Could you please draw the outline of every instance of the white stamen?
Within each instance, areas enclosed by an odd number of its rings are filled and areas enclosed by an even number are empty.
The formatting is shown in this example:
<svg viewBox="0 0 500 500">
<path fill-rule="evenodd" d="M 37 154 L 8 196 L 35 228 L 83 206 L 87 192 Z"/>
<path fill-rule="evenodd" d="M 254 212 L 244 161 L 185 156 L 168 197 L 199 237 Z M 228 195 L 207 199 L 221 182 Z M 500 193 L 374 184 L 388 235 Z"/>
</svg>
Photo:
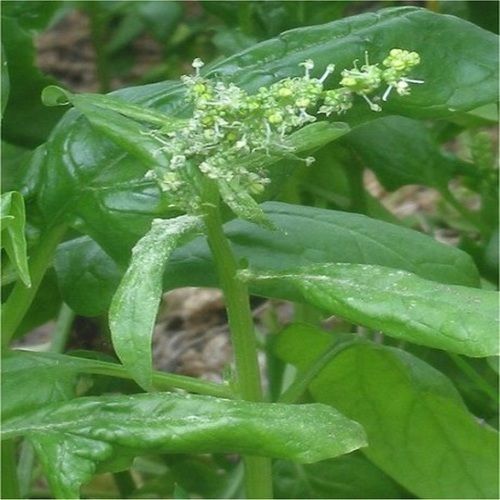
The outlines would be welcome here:
<svg viewBox="0 0 500 500">
<path fill-rule="evenodd" d="M 329 75 L 333 73 L 335 68 L 335 65 L 333 64 L 329 64 L 326 68 L 325 72 L 323 74 L 319 80 L 321 84 L 322 83 L 323 83 Z"/>
<path fill-rule="evenodd" d="M 405 77 L 402 77 L 401 79 L 406 82 L 420 84 L 422 84 L 426 82 L 423 80 L 414 79 L 410 79 Z"/>
<path fill-rule="evenodd" d="M 200 77 L 200 68 L 204 66 L 204 62 L 199 58 L 195 58 L 192 63 L 192 66 L 195 70 L 197 78 L 199 75 Z"/>
<path fill-rule="evenodd" d="M 310 78 L 310 69 L 311 71 L 314 67 L 314 63 L 311 59 L 307 59 L 307 60 L 299 64 L 305 68 L 305 76 L 306 78 Z"/>
<path fill-rule="evenodd" d="M 371 110 L 377 112 L 381 111 L 382 109 L 379 105 L 374 103 L 364 94 L 360 94 L 368 104 Z"/>
<path fill-rule="evenodd" d="M 392 91 L 393 87 L 392 85 L 389 85 L 383 95 L 382 99 L 383 101 L 387 101 L 388 98 L 391 91 Z"/>
</svg>

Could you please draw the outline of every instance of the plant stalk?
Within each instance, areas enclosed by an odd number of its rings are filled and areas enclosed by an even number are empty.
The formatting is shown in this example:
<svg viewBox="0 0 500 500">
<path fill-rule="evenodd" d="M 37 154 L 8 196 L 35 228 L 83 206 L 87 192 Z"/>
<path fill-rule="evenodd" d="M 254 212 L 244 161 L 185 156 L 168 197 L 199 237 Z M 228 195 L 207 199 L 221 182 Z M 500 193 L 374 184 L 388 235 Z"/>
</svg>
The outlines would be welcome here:
<svg viewBox="0 0 500 500">
<path fill-rule="evenodd" d="M 188 376 L 154 371 L 153 374 L 153 384 L 156 389 L 161 390 L 166 390 L 179 389 L 199 394 L 222 398 L 231 399 L 232 393 L 228 385 L 207 381 Z M 93 360 L 88 369 L 81 368 L 81 373 L 99 374 L 114 377 L 130 380 L 134 379 L 127 370 L 121 365 L 102 361 Z"/>
<path fill-rule="evenodd" d="M 31 280 L 31 287 L 26 287 L 22 282 L 18 281 L 2 308 L 2 347 L 7 347 L 28 310 L 36 294 L 47 269 L 51 264 L 56 249 L 66 229 L 66 225 L 57 225 L 50 228 L 45 232 L 40 239 L 37 247 L 29 262 L 29 269 Z"/>
<path fill-rule="evenodd" d="M 257 347 L 247 285 L 238 280 L 237 275 L 238 268 L 235 256 L 224 233 L 219 208 L 218 194 L 207 201 L 205 213 L 205 222 L 209 246 L 213 256 L 221 287 L 224 295 L 234 353 L 238 393 L 242 399 L 250 401 L 263 401 L 263 396 L 257 354 Z M 271 462 L 269 458 L 250 456 L 244 456 L 245 472 L 245 486 L 247 498 L 272 498 L 272 485 Z"/>
</svg>

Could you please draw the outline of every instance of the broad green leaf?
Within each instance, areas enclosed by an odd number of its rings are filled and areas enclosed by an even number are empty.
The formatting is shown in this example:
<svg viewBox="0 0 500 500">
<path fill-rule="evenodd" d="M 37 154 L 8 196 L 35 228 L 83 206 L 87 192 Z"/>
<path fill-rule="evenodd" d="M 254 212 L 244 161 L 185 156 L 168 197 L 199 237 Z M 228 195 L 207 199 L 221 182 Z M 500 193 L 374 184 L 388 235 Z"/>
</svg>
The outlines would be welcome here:
<svg viewBox="0 0 500 500">
<path fill-rule="evenodd" d="M 57 498 L 77 498 L 80 485 L 93 475 L 97 463 L 112 460 L 116 454 L 136 454 L 156 452 L 171 453 L 240 453 L 288 459 L 302 463 L 310 463 L 347 453 L 365 445 L 363 429 L 357 423 L 345 418 L 329 406 L 319 404 L 305 405 L 292 405 L 235 401 L 199 396 L 155 393 L 130 396 L 104 396 L 97 398 L 80 398 L 64 404 L 49 405 L 42 409 L 4 422 L 2 429 L 3 439 L 23 435 L 33 442 Z"/>
<path fill-rule="evenodd" d="M 273 473 L 274 478 L 275 498 L 302 498 L 313 499 L 336 498 L 342 499 L 379 498 L 408 498 L 408 493 L 392 479 L 367 459 L 359 451 L 336 458 L 305 465 L 282 461 L 277 461 L 274 466 Z"/>
<path fill-rule="evenodd" d="M 2 226 L 2 233 L 1 245 L 5 250 L 11 262 L 15 267 L 20 278 L 26 287 L 30 287 L 31 285 L 27 256 L 27 247 L 25 235 L 25 209 L 23 196 L 19 192 L 11 191 L 1 195 L 0 202 L 0 214 Z"/>
<path fill-rule="evenodd" d="M 497 63 L 497 38 L 492 34 L 472 24 L 458 18 L 436 14 L 426 9 L 403 7 L 384 9 L 347 18 L 323 25 L 299 28 L 283 33 L 278 37 L 261 43 L 229 58 L 212 69 L 212 73 L 230 76 L 232 80 L 244 85 L 247 90 L 255 91 L 261 86 L 269 85 L 277 78 L 288 76 L 298 64 L 309 58 L 314 60 L 317 74 L 321 74 L 326 65 L 333 62 L 339 68 L 347 68 L 367 50 L 371 61 L 381 61 L 392 47 L 400 47 L 417 51 L 421 57 L 421 64 L 415 68 L 414 76 L 425 80 L 425 84 L 413 89 L 410 97 L 399 98 L 394 96 L 383 106 L 389 113 L 417 117 L 442 117 L 461 110 L 468 110 L 496 100 L 498 72 Z M 327 85 L 334 86 L 338 80 L 333 77 L 327 80 Z M 370 113 L 364 109 L 362 119 L 366 120 Z"/>
<path fill-rule="evenodd" d="M 386 189 L 393 190 L 408 184 L 421 184 L 441 190 L 447 187 L 448 183 L 454 176 L 458 160 L 443 154 L 433 139 L 426 125 L 422 122 L 399 116 L 388 116 L 358 127 L 343 139 L 346 144 L 353 148 L 362 160 L 365 166 L 374 171 L 377 176 Z"/>
<path fill-rule="evenodd" d="M 453 285 L 446 285 L 423 279 L 411 273 L 380 266 L 338 263 L 301 267 L 277 273 L 242 271 L 241 275 L 246 280 L 257 285 L 268 296 L 279 298 L 290 298 L 287 290 L 292 290 L 292 299 L 299 295 L 303 301 L 332 314 L 338 315 L 350 321 L 387 334 L 396 338 L 473 357 L 485 357 L 499 354 L 498 328 L 499 324 L 498 292 Z"/>
<path fill-rule="evenodd" d="M 162 276 L 167 261 L 171 253 L 179 243 L 182 237 L 188 236 L 199 230 L 201 223 L 200 218 L 189 216 L 182 216 L 172 219 L 155 219 L 150 230 L 135 246 L 132 251 L 132 259 L 112 301 L 109 314 L 109 324 L 115 350 L 124 365 L 139 384 L 148 390 L 152 389 L 152 368 L 151 341 L 156 317 L 162 294 Z"/>
<path fill-rule="evenodd" d="M 238 258 L 247 260 L 251 269 L 275 272 L 304 265 L 338 262 L 380 265 L 408 271 L 427 279 L 444 283 L 472 286 L 478 286 L 477 271 L 470 257 L 462 251 L 437 242 L 431 238 L 415 231 L 369 218 L 362 215 L 268 201 L 261 206 L 268 217 L 277 230 L 272 231 L 241 221 L 235 220 L 225 225 L 225 231 Z M 209 249 L 203 239 L 199 238 L 175 251 L 166 271 L 165 284 L 167 288 L 186 286 L 213 286 L 217 284 Z M 253 291 L 259 293 L 257 286 Z"/>
<path fill-rule="evenodd" d="M 342 351 L 309 386 L 315 400 L 332 405 L 363 424 L 367 432 L 369 445 L 363 452 L 371 461 L 414 494 L 422 498 L 496 498 L 498 494 L 498 433 L 477 419 L 467 410 L 450 381 L 439 372 L 414 356 L 397 349 L 369 343 L 358 343 Z M 286 358 L 290 363 L 300 362 L 298 345 L 295 358 Z M 315 340 L 311 334 L 306 341 L 313 344 Z"/>
</svg>

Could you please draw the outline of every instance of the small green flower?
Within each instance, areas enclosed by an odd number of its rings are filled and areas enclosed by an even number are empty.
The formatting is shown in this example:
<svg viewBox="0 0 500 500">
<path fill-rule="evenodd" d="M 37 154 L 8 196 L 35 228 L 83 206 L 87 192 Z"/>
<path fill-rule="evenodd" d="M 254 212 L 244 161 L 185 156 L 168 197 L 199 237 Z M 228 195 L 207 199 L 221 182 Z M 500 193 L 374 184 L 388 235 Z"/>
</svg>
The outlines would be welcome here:
<svg viewBox="0 0 500 500">
<path fill-rule="evenodd" d="M 310 76 L 315 64 L 311 59 L 300 64 L 304 69 L 304 75 L 286 78 L 267 87 L 261 87 L 254 96 L 232 83 L 204 78 L 199 72 L 205 64 L 199 58 L 193 61 L 194 75 L 181 77 L 186 89 L 186 100 L 194 106 L 192 116 L 183 129 L 163 133 L 161 129 L 149 132 L 160 144 L 158 152 L 166 153 L 170 159 L 168 167 L 158 167 L 147 175 L 156 179 L 161 189 L 168 192 L 171 204 L 190 213 L 200 212 L 202 202 L 197 183 L 192 180 L 201 175 L 216 181 L 227 204 L 234 209 L 237 205 L 238 193 L 260 194 L 270 181 L 267 173 L 253 157 L 255 153 L 298 159 L 294 154 L 294 149 L 286 138 L 288 134 L 316 120 L 316 115 L 323 114 L 327 116 L 345 113 L 353 106 L 355 94 L 361 96 L 373 111 L 380 111 L 380 105 L 375 102 L 380 97 L 376 96 L 372 100 L 367 96 L 374 94 L 385 81 L 389 86 L 383 97 L 385 101 L 393 87 L 401 96 L 409 93 L 409 83 L 421 82 L 407 78 L 407 74 L 420 60 L 418 53 L 393 48 L 383 62 L 385 69 L 380 69 L 377 64 L 370 64 L 366 54 L 364 66 L 342 70 L 339 88 L 324 90 L 324 83 L 334 70 L 334 64 L 328 65 L 320 78 Z M 303 160 L 309 166 L 314 160 L 313 156 Z"/>
<path fill-rule="evenodd" d="M 420 57 L 418 53 L 401 49 L 394 48 L 390 52 L 388 57 L 384 59 L 383 64 L 387 69 L 384 70 L 382 75 L 383 79 L 388 85 L 388 86 L 381 100 L 386 101 L 393 88 L 399 95 L 404 96 L 410 94 L 410 83 L 425 83 L 421 80 L 411 79 L 406 77 L 410 70 L 420 63 Z"/>
<path fill-rule="evenodd" d="M 338 89 L 330 90 L 325 92 L 324 95 L 323 105 L 320 107 L 318 112 L 325 114 L 329 116 L 333 113 L 340 114 L 344 113 L 352 107 L 353 103 L 353 93 L 349 89 L 345 88 L 340 88 Z"/>
</svg>

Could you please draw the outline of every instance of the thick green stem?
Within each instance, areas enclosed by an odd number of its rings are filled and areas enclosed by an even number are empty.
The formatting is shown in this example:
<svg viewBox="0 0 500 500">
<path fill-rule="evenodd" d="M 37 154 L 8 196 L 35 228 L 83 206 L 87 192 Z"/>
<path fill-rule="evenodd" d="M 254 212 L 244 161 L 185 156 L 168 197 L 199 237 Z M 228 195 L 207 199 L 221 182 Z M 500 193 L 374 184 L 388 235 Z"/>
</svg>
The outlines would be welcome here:
<svg viewBox="0 0 500 500">
<path fill-rule="evenodd" d="M 257 354 L 257 348 L 247 286 L 236 277 L 238 269 L 236 259 L 223 230 L 218 204 L 218 199 L 213 196 L 206 205 L 205 220 L 209 245 L 215 262 L 220 284 L 224 294 L 234 353 L 238 393 L 242 399 L 252 401 L 263 401 L 263 396 Z M 248 498 L 272 498 L 272 488 L 271 461 L 263 457 L 244 456 L 246 494 Z"/>
<path fill-rule="evenodd" d="M 22 282 L 18 281 L 2 308 L 2 346 L 4 347 L 8 345 L 28 310 L 37 292 L 43 277 L 47 269 L 51 264 L 56 249 L 66 229 L 66 225 L 58 225 L 50 228 L 42 236 L 36 249 L 29 262 L 29 269 L 31 280 L 31 287 L 26 287 Z"/>
</svg>

